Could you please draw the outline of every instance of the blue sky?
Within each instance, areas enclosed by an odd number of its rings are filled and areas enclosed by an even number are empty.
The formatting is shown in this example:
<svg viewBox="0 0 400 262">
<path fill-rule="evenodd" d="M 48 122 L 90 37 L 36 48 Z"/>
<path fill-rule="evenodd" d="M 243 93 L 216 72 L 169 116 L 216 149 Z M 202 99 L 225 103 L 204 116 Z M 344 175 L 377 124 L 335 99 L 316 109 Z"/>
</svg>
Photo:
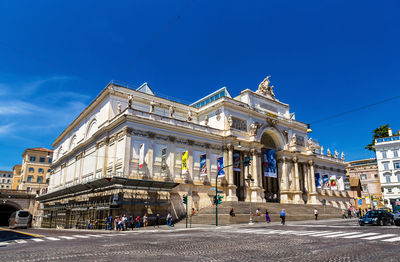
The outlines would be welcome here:
<svg viewBox="0 0 400 262">
<path fill-rule="evenodd" d="M 398 1 L 247 1 L 245 5 L 240 1 L 155 1 L 0 1 L 0 169 L 9 169 L 22 161 L 21 155 L 26 147 L 49 147 L 57 136 L 112 79 L 139 85 L 146 81 L 156 93 L 167 94 L 180 100 L 193 102 L 224 85 L 234 97 L 245 88 L 256 90 L 260 82 L 269 74 L 277 97 L 282 102 L 289 103 L 299 121 L 310 123 L 357 107 L 400 95 L 400 21 Z M 312 137 L 327 148 L 345 152 L 347 160 L 374 157 L 363 147 L 371 141 L 371 129 L 388 122 L 394 130 L 400 129 L 398 114 L 399 100 L 393 100 L 364 110 L 312 125 Z"/>
</svg>

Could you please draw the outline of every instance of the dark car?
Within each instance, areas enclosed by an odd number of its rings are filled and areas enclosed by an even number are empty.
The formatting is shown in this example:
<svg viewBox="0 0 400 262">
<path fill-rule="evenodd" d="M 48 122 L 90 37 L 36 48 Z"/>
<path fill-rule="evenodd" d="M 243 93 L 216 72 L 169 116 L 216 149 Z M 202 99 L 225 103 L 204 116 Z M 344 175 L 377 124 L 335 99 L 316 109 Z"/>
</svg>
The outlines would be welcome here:
<svg viewBox="0 0 400 262">
<path fill-rule="evenodd" d="M 393 225 L 394 223 L 394 215 L 385 210 L 371 210 L 373 211 L 368 211 L 364 216 L 359 219 L 359 224 L 360 226 L 369 225 L 382 225 L 380 226 L 387 225 Z"/>
</svg>

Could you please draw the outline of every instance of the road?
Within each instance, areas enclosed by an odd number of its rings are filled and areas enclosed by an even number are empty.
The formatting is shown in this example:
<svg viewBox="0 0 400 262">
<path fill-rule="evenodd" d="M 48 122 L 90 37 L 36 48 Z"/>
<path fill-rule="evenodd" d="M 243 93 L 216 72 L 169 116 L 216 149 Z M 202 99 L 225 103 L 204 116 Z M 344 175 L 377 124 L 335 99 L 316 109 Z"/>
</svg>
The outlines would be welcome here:
<svg viewBox="0 0 400 262">
<path fill-rule="evenodd" d="M 302 261 L 399 261 L 400 227 L 392 226 L 372 227 L 358 227 L 356 220 L 328 220 L 318 221 L 291 222 L 283 227 L 277 223 L 267 224 L 262 223 L 251 225 L 236 225 L 216 227 L 197 225 L 190 229 L 186 229 L 181 227 L 173 228 L 162 227 L 158 228 L 138 229 L 134 231 L 120 232 L 33 229 L 21 230 L 20 239 L 7 240 L 7 245 L 0 246 L 0 261 L 153 261 L 157 260 L 170 261 Z M 3 231 L 12 234 L 16 232 Z"/>
</svg>

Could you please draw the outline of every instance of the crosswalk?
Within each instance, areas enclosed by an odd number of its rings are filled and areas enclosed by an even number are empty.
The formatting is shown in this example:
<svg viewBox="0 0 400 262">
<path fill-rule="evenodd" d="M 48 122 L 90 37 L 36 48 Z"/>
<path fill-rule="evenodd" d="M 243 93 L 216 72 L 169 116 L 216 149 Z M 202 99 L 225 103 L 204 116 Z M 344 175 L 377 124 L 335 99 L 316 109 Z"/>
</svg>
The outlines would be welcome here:
<svg viewBox="0 0 400 262">
<path fill-rule="evenodd" d="M 23 239 L 13 240 L 1 242 L 0 243 L 4 245 L 15 244 L 21 244 L 50 241 L 71 240 L 82 239 L 98 238 L 111 237 L 124 235 L 126 234 L 120 233 L 118 234 L 79 234 L 68 236 L 59 236 L 53 237 L 47 236 L 43 236 L 40 238 L 35 238 Z"/>
<path fill-rule="evenodd" d="M 238 228 L 234 229 L 230 228 L 228 229 L 222 229 L 217 231 L 222 232 L 231 233 L 248 234 L 271 235 L 290 235 L 310 237 L 319 237 L 323 238 L 332 239 L 338 238 L 339 239 L 376 241 L 393 242 L 400 242 L 400 235 L 396 234 L 392 234 L 371 232 L 364 232 L 356 231 L 352 232 L 340 231 L 320 231 L 288 230 L 267 229 L 263 228 L 242 229 Z"/>
</svg>

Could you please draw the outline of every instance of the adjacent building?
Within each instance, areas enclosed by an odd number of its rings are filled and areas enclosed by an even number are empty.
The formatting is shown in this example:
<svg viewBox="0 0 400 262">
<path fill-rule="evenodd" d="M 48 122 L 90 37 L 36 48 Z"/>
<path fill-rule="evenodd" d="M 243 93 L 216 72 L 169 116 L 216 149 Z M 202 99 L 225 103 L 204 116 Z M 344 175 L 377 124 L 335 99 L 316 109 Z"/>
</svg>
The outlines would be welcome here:
<svg viewBox="0 0 400 262">
<path fill-rule="evenodd" d="M 215 193 L 212 189 L 217 185 L 225 201 L 264 202 L 271 200 L 296 204 L 327 204 L 342 208 L 350 206 L 350 197 L 344 186 L 346 167 L 343 153 L 326 151 L 314 140 L 308 137 L 307 124 L 296 120 L 288 105 L 278 100 L 267 77 L 259 86 L 257 91 L 246 89 L 233 98 L 225 87 L 189 105 L 173 101 L 156 95 L 147 83 L 137 88 L 115 82 L 109 83 L 94 100 L 53 142 L 54 158 L 51 170 L 48 192 L 36 198 L 44 204 L 43 227 L 84 227 L 88 218 L 103 221 L 105 216 L 126 214 L 135 216 L 147 213 L 150 218 L 158 213 L 164 216 L 168 211 L 176 218 L 182 217 L 186 211 L 181 199 L 187 194 L 195 209 L 211 206 Z M 250 165 L 241 163 L 247 158 L 252 158 Z"/>
<path fill-rule="evenodd" d="M 13 166 L 13 183 L 12 188 L 13 190 L 17 190 L 20 183 L 21 183 L 22 179 L 22 173 L 21 171 L 22 165 L 20 164 Z"/>
<path fill-rule="evenodd" d="M 21 167 L 17 166 L 14 167 L 14 173 L 20 173 L 18 177 L 15 178 L 19 180 L 14 184 L 18 184 L 16 188 L 19 190 L 23 190 L 37 194 L 46 189 L 48 184 L 48 180 L 46 178 L 46 174 L 50 171 L 50 167 L 52 160 L 53 151 L 45 148 L 30 148 L 23 151 L 22 158 L 23 158 Z"/>
<path fill-rule="evenodd" d="M 375 140 L 375 146 L 376 154 L 378 165 L 379 174 L 383 196 L 385 206 L 394 210 L 400 210 L 400 132 L 393 134 L 392 129 L 389 129 L 389 136 L 381 138 Z"/>
<path fill-rule="evenodd" d="M 360 208 L 362 209 L 377 208 L 383 207 L 383 200 L 379 175 L 377 160 L 375 159 L 363 159 L 361 160 L 351 161 L 347 163 L 347 173 L 350 179 L 350 184 L 352 188 L 351 193 L 350 193 L 354 200 L 354 205 L 357 209 Z"/>
<path fill-rule="evenodd" d="M 13 172 L 11 171 L 0 171 L 0 189 L 12 189 L 13 181 Z"/>
</svg>

